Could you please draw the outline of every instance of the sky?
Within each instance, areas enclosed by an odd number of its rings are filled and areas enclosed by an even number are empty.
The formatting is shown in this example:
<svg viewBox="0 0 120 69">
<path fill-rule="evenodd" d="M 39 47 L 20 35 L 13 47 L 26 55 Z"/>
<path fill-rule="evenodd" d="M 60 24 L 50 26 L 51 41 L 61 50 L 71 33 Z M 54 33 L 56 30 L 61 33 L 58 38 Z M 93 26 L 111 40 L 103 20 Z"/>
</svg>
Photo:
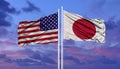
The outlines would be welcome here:
<svg viewBox="0 0 120 69">
<path fill-rule="evenodd" d="M 58 61 L 57 62 L 58 56 L 57 43 L 43 44 L 30 45 L 22 47 L 19 47 L 17 43 L 18 42 L 17 37 L 17 31 L 18 25 L 20 21 L 32 21 L 37 20 L 40 18 L 58 11 L 57 10 L 63 5 L 63 9 L 68 11 L 74 13 L 78 14 L 86 18 L 98 18 L 103 19 L 105 20 L 106 30 L 105 43 L 87 42 L 82 41 L 64 40 L 63 45 L 64 43 L 64 69 L 119 69 L 120 67 L 120 53 L 119 55 L 120 49 L 120 26 L 119 28 L 120 22 L 120 13 L 119 15 L 120 10 L 119 5 L 120 7 L 120 0 L 71 0 L 0 0 L 0 69 L 50 69 L 57 69 Z"/>
</svg>

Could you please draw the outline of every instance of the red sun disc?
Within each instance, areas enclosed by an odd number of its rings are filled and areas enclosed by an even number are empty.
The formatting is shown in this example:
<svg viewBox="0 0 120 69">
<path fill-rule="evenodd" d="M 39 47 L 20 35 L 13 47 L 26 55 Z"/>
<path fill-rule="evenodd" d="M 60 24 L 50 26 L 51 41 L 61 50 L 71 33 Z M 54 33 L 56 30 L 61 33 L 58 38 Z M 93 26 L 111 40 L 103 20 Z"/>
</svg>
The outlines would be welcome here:
<svg viewBox="0 0 120 69">
<path fill-rule="evenodd" d="M 83 19 L 78 19 L 78 20 L 74 22 L 73 26 L 72 26 L 74 34 L 81 39 L 85 40 L 90 39 L 95 35 L 96 31 L 95 25 L 91 22 L 87 20 L 82 18 Z"/>
</svg>

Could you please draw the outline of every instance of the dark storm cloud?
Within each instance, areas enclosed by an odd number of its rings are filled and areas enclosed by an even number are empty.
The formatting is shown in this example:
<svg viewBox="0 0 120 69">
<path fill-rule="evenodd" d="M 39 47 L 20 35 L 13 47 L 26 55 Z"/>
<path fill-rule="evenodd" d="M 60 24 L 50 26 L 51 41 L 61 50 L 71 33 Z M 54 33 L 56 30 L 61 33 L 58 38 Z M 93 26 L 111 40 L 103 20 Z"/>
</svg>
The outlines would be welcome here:
<svg viewBox="0 0 120 69">
<path fill-rule="evenodd" d="M 34 4 L 29 1 L 27 1 L 28 7 L 25 7 L 21 9 L 25 12 L 29 12 L 36 11 L 40 12 L 40 8 L 36 7 Z"/>
<path fill-rule="evenodd" d="M 8 2 L 4 0 L 0 0 L 0 26 L 11 26 L 11 25 L 10 21 L 7 21 L 6 18 L 10 16 L 8 15 L 9 13 L 14 14 L 18 13 L 18 11 L 16 11 L 16 9 L 11 6 Z"/>
</svg>

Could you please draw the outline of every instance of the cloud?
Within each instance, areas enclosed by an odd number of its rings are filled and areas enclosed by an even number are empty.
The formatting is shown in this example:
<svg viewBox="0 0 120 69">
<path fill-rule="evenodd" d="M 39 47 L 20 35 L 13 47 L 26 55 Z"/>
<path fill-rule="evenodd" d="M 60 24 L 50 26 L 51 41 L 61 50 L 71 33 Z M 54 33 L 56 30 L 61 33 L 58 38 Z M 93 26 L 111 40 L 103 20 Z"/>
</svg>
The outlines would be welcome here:
<svg viewBox="0 0 120 69">
<path fill-rule="evenodd" d="M 1 12 L 0 10 L 0 26 L 11 26 L 11 23 L 5 19 L 8 17 L 8 14 L 4 12 Z"/>
<path fill-rule="evenodd" d="M 72 61 L 76 64 L 82 64 L 84 63 L 80 62 L 80 60 L 72 56 L 66 56 L 64 57 L 64 61 L 67 60 Z"/>
<path fill-rule="evenodd" d="M 120 27 L 118 25 L 120 24 L 118 20 L 117 22 L 115 19 L 117 17 L 113 16 L 109 18 L 108 21 L 104 22 L 106 23 L 106 28 L 107 30 L 111 30 L 117 27 Z"/>
<path fill-rule="evenodd" d="M 51 51 L 51 54 L 47 53 L 37 52 L 33 52 L 33 55 L 29 56 L 30 58 L 36 60 L 41 61 L 42 64 L 48 64 L 46 63 L 53 64 L 57 64 L 57 62 L 53 59 L 58 56 L 56 55 L 58 54 L 54 55 L 56 54 L 53 55 Z M 52 57 L 49 56 L 52 55 Z M 48 50 L 47 52 L 49 52 Z M 53 51 L 53 53 L 54 53 L 54 52 Z"/>
<path fill-rule="evenodd" d="M 4 60 L 3 61 L 8 63 L 12 63 L 13 61 L 4 54 L 0 54 L 0 60 Z"/>
<path fill-rule="evenodd" d="M 98 61 L 103 64 L 117 64 L 117 61 L 114 59 L 110 59 L 105 56 L 100 56 L 102 57 L 98 57 Z"/>
<path fill-rule="evenodd" d="M 56 62 L 52 59 L 48 57 L 44 57 L 43 59 L 42 57 L 42 61 L 46 63 L 53 64 L 57 64 L 57 62 Z"/>
<path fill-rule="evenodd" d="M 14 62 L 21 66 L 25 66 L 36 65 L 41 65 L 41 62 L 39 62 L 32 60 L 28 58 L 24 59 L 18 59 L 14 60 Z"/>
<path fill-rule="evenodd" d="M 11 6 L 10 3 L 4 0 L 1 0 L 0 3 L 0 11 L 4 12 L 13 13 L 17 13 L 16 9 Z"/>
<path fill-rule="evenodd" d="M 7 29 L 4 27 L 0 27 L 0 38 L 2 38 L 6 37 L 6 36 L 8 33 Z"/>
<path fill-rule="evenodd" d="M 25 12 L 29 12 L 36 11 L 40 12 L 40 8 L 36 7 L 34 4 L 29 1 L 27 1 L 28 7 L 25 7 L 21 9 Z"/>
<path fill-rule="evenodd" d="M 64 63 L 66 67 L 66 64 L 69 64 L 69 66 L 75 66 L 72 64 L 78 65 L 82 65 L 95 64 L 93 65 L 98 64 L 106 64 L 104 65 L 109 64 L 119 64 L 120 62 L 120 57 L 119 52 L 120 52 L 119 48 L 113 47 L 112 48 L 106 47 L 99 47 L 90 49 L 74 48 L 67 48 L 63 51 L 65 52 L 64 55 Z"/>
<path fill-rule="evenodd" d="M 73 40 L 64 40 L 64 43 L 62 43 L 66 45 L 64 46 L 70 46 L 75 44 L 75 41 Z"/>
<path fill-rule="evenodd" d="M 11 3 L 8 3 L 8 2 L 4 0 L 0 0 L 0 26 L 7 26 L 5 27 L 11 26 L 10 20 L 9 22 L 6 18 L 9 17 L 9 14 L 15 14 L 19 12 L 17 11 L 16 10 L 16 9 L 9 4 Z"/>
<path fill-rule="evenodd" d="M 13 51 L 15 50 L 11 51 L 7 51 L 3 50 L 5 51 L 0 51 L 0 61 L 4 61 L 2 62 L 6 64 L 9 63 L 13 63 L 21 67 L 21 66 L 25 67 L 34 66 L 40 66 L 41 67 L 45 65 L 46 66 L 50 66 L 54 65 L 57 66 L 57 61 L 55 61 L 55 58 L 57 58 L 57 54 L 55 54 L 51 56 L 49 52 L 49 55 L 48 53 L 44 53 L 39 51 L 34 51 L 30 49 L 21 49 L 23 50 L 19 50 Z"/>
<path fill-rule="evenodd" d="M 4 54 L 0 54 L 0 59 L 2 59 L 6 57 L 6 55 Z"/>
<path fill-rule="evenodd" d="M 116 59 L 120 60 L 119 58 L 120 58 L 119 52 L 120 52 L 119 48 L 120 50 L 120 48 L 114 47 L 109 47 L 111 48 L 107 47 L 101 47 L 99 48 L 95 48 L 90 50 L 91 52 L 92 53 L 97 54 L 103 56 L 105 56 L 111 59 L 113 58 Z"/>
</svg>

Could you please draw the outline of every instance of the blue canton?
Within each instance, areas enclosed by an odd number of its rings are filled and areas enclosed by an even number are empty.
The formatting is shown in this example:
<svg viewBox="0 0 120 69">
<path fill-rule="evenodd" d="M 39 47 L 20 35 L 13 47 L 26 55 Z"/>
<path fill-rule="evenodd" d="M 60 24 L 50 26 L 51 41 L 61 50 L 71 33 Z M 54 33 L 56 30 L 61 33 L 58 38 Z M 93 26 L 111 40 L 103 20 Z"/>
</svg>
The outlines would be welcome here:
<svg viewBox="0 0 120 69">
<path fill-rule="evenodd" d="M 45 31 L 49 30 L 58 29 L 58 13 L 53 13 L 55 14 L 52 14 L 48 16 L 46 16 L 42 18 L 40 18 L 40 31 Z"/>
</svg>

